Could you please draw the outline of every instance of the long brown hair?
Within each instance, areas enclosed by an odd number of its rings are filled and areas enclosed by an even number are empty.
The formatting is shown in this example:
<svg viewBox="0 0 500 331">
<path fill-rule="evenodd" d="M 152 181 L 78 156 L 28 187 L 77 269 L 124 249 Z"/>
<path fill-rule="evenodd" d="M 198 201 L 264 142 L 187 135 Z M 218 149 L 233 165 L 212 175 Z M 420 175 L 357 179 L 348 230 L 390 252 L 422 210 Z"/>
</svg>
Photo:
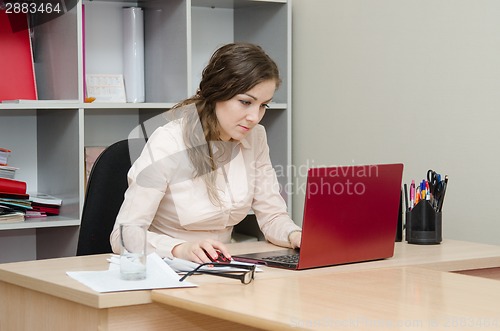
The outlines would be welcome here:
<svg viewBox="0 0 500 331">
<path fill-rule="evenodd" d="M 220 140 L 220 134 L 219 125 L 215 110 L 216 103 L 228 100 L 239 94 L 243 94 L 261 82 L 269 80 L 275 80 L 277 89 L 281 82 L 277 65 L 265 52 L 260 46 L 248 43 L 232 43 L 223 46 L 216 50 L 211 57 L 208 64 L 204 69 L 197 93 L 193 96 L 175 105 L 174 109 L 194 103 L 198 112 L 187 113 L 183 134 L 189 157 L 195 169 L 195 177 L 201 176 L 206 183 L 210 199 L 216 206 L 221 204 L 215 183 L 216 177 L 217 162 L 212 154 L 212 145 Z M 194 128 L 201 123 L 202 133 Z"/>
</svg>

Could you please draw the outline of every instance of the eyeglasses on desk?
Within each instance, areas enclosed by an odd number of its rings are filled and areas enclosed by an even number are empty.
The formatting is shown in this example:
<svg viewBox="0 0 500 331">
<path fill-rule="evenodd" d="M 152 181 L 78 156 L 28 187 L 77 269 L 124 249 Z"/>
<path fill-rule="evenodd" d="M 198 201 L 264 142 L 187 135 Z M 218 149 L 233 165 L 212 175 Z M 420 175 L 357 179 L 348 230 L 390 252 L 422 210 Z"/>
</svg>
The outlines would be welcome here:
<svg viewBox="0 0 500 331">
<path fill-rule="evenodd" d="M 194 274 L 205 274 L 235 279 L 239 279 L 242 284 L 248 284 L 252 282 L 254 278 L 256 266 L 254 265 L 236 264 L 232 263 L 230 264 L 224 263 L 220 263 L 210 262 L 208 263 L 204 263 L 199 265 L 194 269 L 185 274 L 179 281 L 184 281 L 188 277 Z M 214 270 L 214 271 L 203 269 L 202 268 L 208 266 L 212 266 L 213 268 L 224 267 L 228 267 L 242 269 L 246 269 L 242 271 L 225 271 L 223 272 Z"/>
</svg>

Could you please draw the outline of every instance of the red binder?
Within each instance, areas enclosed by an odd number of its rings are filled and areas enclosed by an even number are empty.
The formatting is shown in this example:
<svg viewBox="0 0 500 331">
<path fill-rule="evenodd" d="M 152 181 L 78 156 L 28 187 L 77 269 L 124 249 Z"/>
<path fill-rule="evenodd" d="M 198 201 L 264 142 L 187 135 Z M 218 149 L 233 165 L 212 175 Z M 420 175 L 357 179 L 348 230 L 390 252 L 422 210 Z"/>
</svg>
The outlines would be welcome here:
<svg viewBox="0 0 500 331">
<path fill-rule="evenodd" d="M 30 198 L 30 195 L 26 193 L 27 194 L 20 194 L 12 193 L 0 192 L 0 199 L 3 198 L 8 199 L 27 200 Z"/>
<path fill-rule="evenodd" d="M 0 102 L 4 100 L 14 100 L 18 99 L 37 100 L 37 95 L 33 59 L 32 47 L 28 27 L 27 18 L 26 14 L 7 14 L 5 10 L 0 10 Z M 21 25 L 25 28 L 18 29 Z"/>
<path fill-rule="evenodd" d="M 59 206 L 47 205 L 35 203 L 32 203 L 31 205 L 33 210 L 36 211 L 40 211 L 38 212 L 45 213 L 51 215 L 59 215 L 60 213 L 60 208 Z"/>
<path fill-rule="evenodd" d="M 21 194 L 22 195 L 26 194 L 27 189 L 27 185 L 26 182 L 10 179 L 4 178 L 0 178 L 0 192 L 3 193 Z"/>
</svg>

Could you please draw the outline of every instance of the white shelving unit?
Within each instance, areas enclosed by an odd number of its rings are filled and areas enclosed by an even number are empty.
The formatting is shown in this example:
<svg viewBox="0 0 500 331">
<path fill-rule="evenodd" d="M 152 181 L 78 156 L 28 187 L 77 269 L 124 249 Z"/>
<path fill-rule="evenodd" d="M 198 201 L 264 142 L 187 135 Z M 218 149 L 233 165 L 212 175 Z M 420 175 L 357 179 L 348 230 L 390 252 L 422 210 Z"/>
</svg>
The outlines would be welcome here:
<svg viewBox="0 0 500 331">
<path fill-rule="evenodd" d="M 32 219 L 22 223 L 0 223 L 0 263 L 5 262 L 75 255 L 85 190 L 84 171 L 84 146 L 105 146 L 127 137 L 133 129 L 148 119 L 168 110 L 177 102 L 193 94 L 197 87 L 201 71 L 212 52 L 221 45 L 233 41 L 246 41 L 261 45 L 279 65 L 283 82 L 262 122 L 267 129 L 273 164 L 281 170 L 288 169 L 291 160 L 291 0 L 170 0 L 120 1 L 80 0 L 77 5 L 65 14 L 34 29 L 35 68 L 40 101 L 30 103 L 0 104 L 0 145 L 13 151 L 9 164 L 20 168 L 15 179 L 27 181 L 28 191 L 38 191 L 64 198 L 60 216 Z M 84 72 L 82 42 L 85 35 L 85 68 L 87 73 L 106 74 L 122 74 L 121 34 L 122 28 L 121 8 L 140 5 L 145 11 L 145 70 L 146 102 L 138 104 L 130 103 L 83 103 Z M 286 174 L 278 177 L 283 188 L 291 181 Z M 85 29 L 83 34 L 82 4 L 84 5 Z M 291 197 L 283 193 L 291 211 Z"/>
</svg>

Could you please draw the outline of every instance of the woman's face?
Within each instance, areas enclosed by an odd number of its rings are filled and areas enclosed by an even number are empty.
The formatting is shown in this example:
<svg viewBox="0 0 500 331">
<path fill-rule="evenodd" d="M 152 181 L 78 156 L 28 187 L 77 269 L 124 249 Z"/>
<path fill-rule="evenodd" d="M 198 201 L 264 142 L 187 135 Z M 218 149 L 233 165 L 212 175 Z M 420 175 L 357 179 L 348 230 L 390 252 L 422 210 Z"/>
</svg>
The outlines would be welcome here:
<svg viewBox="0 0 500 331">
<path fill-rule="evenodd" d="M 269 103 L 272 99 L 276 88 L 276 81 L 272 79 L 261 82 L 243 94 L 239 94 L 228 100 L 216 102 L 215 110 L 219 125 L 220 135 L 220 139 L 224 141 L 234 140 L 238 141 L 244 138 L 252 129 L 256 125 L 260 122 L 264 115 Z"/>
</svg>

